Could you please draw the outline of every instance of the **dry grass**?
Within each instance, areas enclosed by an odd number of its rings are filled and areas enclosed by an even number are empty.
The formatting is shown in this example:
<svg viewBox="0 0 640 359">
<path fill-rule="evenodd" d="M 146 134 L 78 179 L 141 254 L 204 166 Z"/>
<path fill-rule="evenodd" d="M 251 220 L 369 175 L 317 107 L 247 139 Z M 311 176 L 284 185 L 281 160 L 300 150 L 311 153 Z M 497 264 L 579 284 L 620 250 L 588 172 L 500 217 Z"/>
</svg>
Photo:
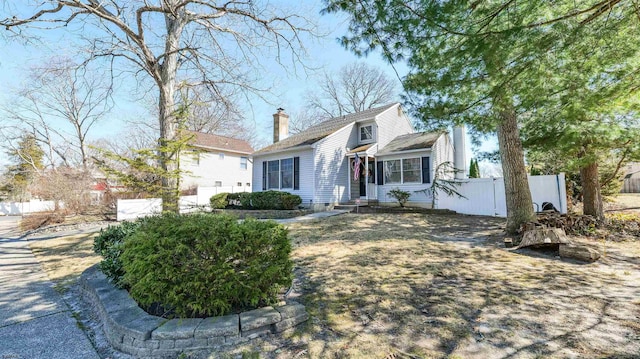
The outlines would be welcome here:
<svg viewBox="0 0 640 359">
<path fill-rule="evenodd" d="M 377 214 L 333 217 L 323 222 L 291 226 L 291 234 L 295 245 L 294 256 L 298 268 L 300 300 L 306 304 L 315 321 L 297 336 L 299 341 L 306 343 L 307 357 L 389 358 L 397 357 L 444 358 L 564 357 L 574 355 L 581 357 L 631 357 L 640 351 L 640 330 L 631 323 L 640 319 L 640 309 L 628 299 L 640 297 L 638 258 L 626 256 L 626 248 L 608 244 L 608 256 L 599 263 L 583 265 L 557 259 L 552 255 L 512 252 L 499 248 L 502 220 L 490 218 L 459 216 Z M 283 351 L 276 357 L 291 357 L 296 353 Z M 630 244 L 635 254 L 640 248 L 636 242 Z"/>
<path fill-rule="evenodd" d="M 30 240 L 29 244 L 33 252 L 38 260 L 42 265 L 51 280 L 55 282 L 58 286 L 63 287 L 76 280 L 83 271 L 92 265 L 99 262 L 101 258 L 93 252 L 93 239 L 96 233 L 67 236 L 58 236 L 54 235 L 40 239 Z"/>
<path fill-rule="evenodd" d="M 605 252 L 606 256 L 594 264 L 580 264 L 558 259 L 552 254 L 507 251 L 501 247 L 503 219 L 454 215 L 396 214 L 349 214 L 311 223 L 303 223 L 290 226 L 296 272 L 294 298 L 306 305 L 311 317 L 310 322 L 283 336 L 262 339 L 234 351 L 230 358 L 239 353 L 267 358 L 456 358 L 635 358 L 640 351 L 640 247 L 638 242 L 608 243 L 576 238 Z M 91 251 L 91 236 L 76 236 L 32 242 L 34 250 L 53 280 L 68 281 L 99 259 Z"/>
</svg>

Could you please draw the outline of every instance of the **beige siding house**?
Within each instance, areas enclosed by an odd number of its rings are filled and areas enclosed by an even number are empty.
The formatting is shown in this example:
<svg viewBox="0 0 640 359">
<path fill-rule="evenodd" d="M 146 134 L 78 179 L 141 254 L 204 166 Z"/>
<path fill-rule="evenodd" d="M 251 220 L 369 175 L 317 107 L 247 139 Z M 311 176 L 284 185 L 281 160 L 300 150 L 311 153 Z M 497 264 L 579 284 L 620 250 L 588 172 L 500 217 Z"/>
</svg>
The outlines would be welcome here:
<svg viewBox="0 0 640 359">
<path fill-rule="evenodd" d="M 429 187 L 433 177 L 433 171 L 440 162 L 453 161 L 454 149 L 447 133 L 436 133 L 416 132 L 398 102 L 344 116 L 330 119 L 292 136 L 287 135 L 288 117 L 281 108 L 274 116 L 274 143 L 253 153 L 253 191 L 280 190 L 300 195 L 304 205 L 319 210 L 330 208 L 337 204 L 360 202 L 394 203 L 393 199 L 387 196 L 389 189 L 398 188 L 412 192 L 411 204 L 430 207 L 431 199 L 413 192 Z"/>
</svg>

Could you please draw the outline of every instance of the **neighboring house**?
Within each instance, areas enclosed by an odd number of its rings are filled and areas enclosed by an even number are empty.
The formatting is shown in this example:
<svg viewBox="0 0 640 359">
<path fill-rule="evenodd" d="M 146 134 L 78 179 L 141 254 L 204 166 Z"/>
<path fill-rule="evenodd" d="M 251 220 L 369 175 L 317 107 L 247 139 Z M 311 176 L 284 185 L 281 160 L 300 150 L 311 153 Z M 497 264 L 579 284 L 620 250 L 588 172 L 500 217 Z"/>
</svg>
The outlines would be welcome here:
<svg viewBox="0 0 640 359">
<path fill-rule="evenodd" d="M 640 162 L 629 162 L 625 167 L 625 174 L 623 182 L 623 186 L 621 190 L 622 193 L 640 193 Z"/>
<path fill-rule="evenodd" d="M 431 186 L 435 168 L 444 161 L 453 161 L 454 151 L 451 140 L 446 133 L 416 133 L 408 118 L 398 103 L 383 106 L 328 120 L 292 136 L 288 136 L 288 116 L 280 108 L 274 116 L 274 144 L 253 153 L 253 191 L 276 190 L 286 191 L 301 196 L 304 205 L 318 210 L 328 208 L 340 203 L 395 202 L 387 194 L 390 189 L 398 188 L 411 192 L 410 204 L 429 207 L 432 199 L 422 193 L 413 193 Z M 359 169 L 355 165 L 356 161 L 360 162 Z"/>
<path fill-rule="evenodd" d="M 181 182 L 181 189 L 187 189 L 200 186 L 205 187 L 232 187 L 232 192 L 250 191 L 252 183 L 252 164 L 248 157 L 254 150 L 247 141 L 218 135 L 189 131 L 188 135 L 194 136 L 191 144 L 194 150 L 182 155 L 180 166 L 184 172 Z"/>
</svg>

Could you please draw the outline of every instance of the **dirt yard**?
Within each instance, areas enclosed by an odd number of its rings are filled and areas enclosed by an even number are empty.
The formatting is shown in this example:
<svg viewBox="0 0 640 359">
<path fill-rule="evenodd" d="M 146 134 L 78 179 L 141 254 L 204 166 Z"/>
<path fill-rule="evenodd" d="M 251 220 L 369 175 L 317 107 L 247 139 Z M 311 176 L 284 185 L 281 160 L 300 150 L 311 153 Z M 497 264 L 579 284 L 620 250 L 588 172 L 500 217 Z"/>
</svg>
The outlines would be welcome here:
<svg viewBox="0 0 640 359">
<path fill-rule="evenodd" d="M 312 223 L 290 225 L 296 273 L 293 297 L 306 305 L 312 317 L 308 323 L 281 338 L 266 338 L 232 352 L 193 357 L 329 358 L 638 358 L 640 351 L 640 241 L 606 242 L 583 238 L 574 238 L 601 251 L 603 258 L 594 264 L 582 264 L 557 258 L 553 253 L 538 253 L 531 251 L 510 251 L 502 248 L 503 219 L 456 215 L 410 214 L 347 214 Z M 31 242 L 32 247 L 52 279 L 67 282 L 98 259 L 91 251 L 92 239 L 89 235 Z"/>
</svg>

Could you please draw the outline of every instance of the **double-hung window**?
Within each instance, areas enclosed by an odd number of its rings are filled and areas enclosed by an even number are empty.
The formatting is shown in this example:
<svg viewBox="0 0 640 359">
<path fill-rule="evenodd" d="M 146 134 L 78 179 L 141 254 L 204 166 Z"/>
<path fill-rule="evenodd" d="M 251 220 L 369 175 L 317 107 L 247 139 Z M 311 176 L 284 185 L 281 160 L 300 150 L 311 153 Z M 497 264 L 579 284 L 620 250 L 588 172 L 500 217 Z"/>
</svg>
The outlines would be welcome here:
<svg viewBox="0 0 640 359">
<path fill-rule="evenodd" d="M 246 157 L 240 157 L 240 169 L 243 170 L 247 170 L 248 167 L 247 166 L 248 158 Z"/>
<path fill-rule="evenodd" d="M 362 143 L 366 143 L 371 142 L 374 140 L 373 135 L 373 125 L 366 125 L 360 127 L 360 142 Z"/>
<path fill-rule="evenodd" d="M 267 177 L 268 189 L 280 189 L 280 182 L 279 184 L 280 177 L 280 160 L 275 160 L 273 161 L 268 161 L 267 166 Z"/>
<path fill-rule="evenodd" d="M 401 183 L 402 178 L 401 177 L 402 172 L 401 167 L 401 161 L 399 160 L 384 161 L 385 167 L 384 169 L 385 179 L 384 183 L 387 184 L 397 183 Z"/>
<path fill-rule="evenodd" d="M 280 188 L 285 189 L 293 189 L 293 158 L 282 159 L 280 164 L 281 168 L 281 177 Z"/>
<path fill-rule="evenodd" d="M 421 174 L 421 158 L 410 158 L 408 159 L 402 159 L 402 175 L 403 183 L 422 183 Z"/>
</svg>

